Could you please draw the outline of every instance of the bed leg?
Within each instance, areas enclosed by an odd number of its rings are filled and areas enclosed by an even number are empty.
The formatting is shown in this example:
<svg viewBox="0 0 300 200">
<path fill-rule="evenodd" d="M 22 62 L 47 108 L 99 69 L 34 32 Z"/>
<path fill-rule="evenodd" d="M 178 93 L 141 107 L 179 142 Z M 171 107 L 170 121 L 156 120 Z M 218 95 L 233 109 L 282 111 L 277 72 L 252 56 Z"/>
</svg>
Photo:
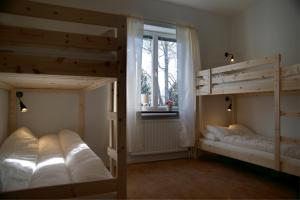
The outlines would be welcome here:
<svg viewBox="0 0 300 200">
<path fill-rule="evenodd" d="M 298 193 L 297 196 L 299 200 L 300 198 L 300 177 L 298 177 Z"/>
</svg>

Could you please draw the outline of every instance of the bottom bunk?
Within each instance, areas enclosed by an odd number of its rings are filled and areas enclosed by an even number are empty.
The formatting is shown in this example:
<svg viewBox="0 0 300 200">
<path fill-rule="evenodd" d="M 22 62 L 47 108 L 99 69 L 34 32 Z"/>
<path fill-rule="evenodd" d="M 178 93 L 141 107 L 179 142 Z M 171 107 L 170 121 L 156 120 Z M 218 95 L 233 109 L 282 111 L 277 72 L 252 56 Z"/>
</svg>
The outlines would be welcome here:
<svg viewBox="0 0 300 200">
<path fill-rule="evenodd" d="M 259 135 L 254 133 L 249 129 L 241 125 L 234 125 L 229 128 L 225 127 L 215 126 L 208 125 L 206 131 L 204 131 L 203 136 L 205 136 L 198 141 L 198 147 L 202 150 L 218 154 L 262 166 L 269 168 L 274 169 L 274 165 L 275 161 L 274 156 L 274 142 L 273 138 L 268 137 Z M 281 171 L 293 175 L 300 176 L 300 144 L 294 143 L 282 143 L 281 146 Z"/>
<path fill-rule="evenodd" d="M 70 130 L 63 130 L 56 134 L 48 134 L 43 136 L 38 139 L 34 135 L 28 128 L 23 127 L 18 129 L 5 140 L 0 150 L 0 155 L 1 197 L 19 197 L 23 198 L 30 197 L 47 197 L 45 198 L 58 197 L 77 196 L 116 191 L 117 186 L 116 181 L 107 169 L 101 159 L 83 142 L 78 134 Z"/>
</svg>

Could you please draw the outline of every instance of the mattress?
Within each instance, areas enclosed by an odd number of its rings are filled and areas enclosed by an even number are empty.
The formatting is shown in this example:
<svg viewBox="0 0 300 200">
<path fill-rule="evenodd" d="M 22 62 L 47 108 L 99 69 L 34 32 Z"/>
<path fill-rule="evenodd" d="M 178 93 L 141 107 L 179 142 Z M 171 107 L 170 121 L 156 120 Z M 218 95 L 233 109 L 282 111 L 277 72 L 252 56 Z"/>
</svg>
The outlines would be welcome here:
<svg viewBox="0 0 300 200">
<path fill-rule="evenodd" d="M 10 161 L 5 169 L 3 168 L 3 164 L 0 165 L 1 177 L 1 191 L 10 191 L 40 187 L 74 183 L 81 182 L 97 181 L 107 179 L 113 178 L 101 159 L 83 142 L 78 134 L 69 130 L 64 130 L 56 134 L 45 135 L 38 139 L 36 153 L 30 151 L 30 158 L 37 154 L 36 162 L 31 159 L 27 161 L 31 163 L 30 170 L 24 171 L 24 165 L 26 157 L 16 157 L 16 153 L 12 153 L 8 156 L 13 156 L 14 159 L 22 159 L 22 165 L 17 163 L 12 165 Z M 16 172 L 22 172 L 21 175 L 16 176 Z M 12 159 L 6 155 L 5 159 L 7 160 Z"/>
<path fill-rule="evenodd" d="M 245 147 L 250 149 L 254 149 L 270 153 L 274 153 L 274 139 L 270 137 L 259 135 L 229 135 L 224 137 L 223 137 L 221 141 L 225 143 L 241 147 Z M 298 144 L 288 144 L 282 143 L 281 146 L 281 154 L 284 156 L 293 158 L 298 159 L 300 159 L 300 145 Z"/>
<path fill-rule="evenodd" d="M 199 147 L 203 150 L 215 153 L 233 158 L 247 162 L 260 165 L 265 167 L 272 168 L 274 167 L 274 154 L 272 153 L 247 147 L 244 147 L 227 143 L 222 141 L 215 141 L 201 138 L 200 140 Z M 281 159 L 281 171 L 295 175 L 300 176 L 300 159 L 296 159 L 288 156 L 282 155 L 280 159 Z"/>
</svg>

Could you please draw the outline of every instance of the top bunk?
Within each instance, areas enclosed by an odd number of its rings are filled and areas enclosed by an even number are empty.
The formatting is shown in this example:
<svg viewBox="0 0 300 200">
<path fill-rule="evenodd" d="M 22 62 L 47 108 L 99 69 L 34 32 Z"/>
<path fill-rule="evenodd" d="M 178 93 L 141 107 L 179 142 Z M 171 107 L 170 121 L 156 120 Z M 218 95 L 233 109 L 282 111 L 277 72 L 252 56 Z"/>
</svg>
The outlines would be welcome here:
<svg viewBox="0 0 300 200">
<path fill-rule="evenodd" d="M 42 87 L 32 83 L 41 80 L 45 87 L 56 88 L 48 82 L 60 83 L 60 80 L 65 79 L 65 84 L 61 87 L 67 89 L 74 87 L 76 80 L 79 86 L 75 88 L 88 87 L 97 82 L 101 82 L 101 78 L 124 78 L 126 70 L 126 17 L 124 16 L 74 8 L 53 5 L 24 0 L 1 1 L 0 8 L 0 80 L 3 85 L 12 86 L 19 85 L 27 79 L 32 79 L 30 85 L 36 87 Z"/>
<path fill-rule="evenodd" d="M 281 66 L 281 56 L 279 54 L 259 59 L 251 60 L 247 61 L 224 66 L 198 71 L 196 76 L 197 84 L 197 95 L 200 96 L 208 95 L 231 94 L 254 93 L 274 92 L 277 87 L 275 83 L 277 79 L 279 83 L 281 91 L 287 91 L 300 90 L 300 64 L 297 64 L 289 66 Z M 277 74 L 278 78 L 276 78 Z"/>
</svg>

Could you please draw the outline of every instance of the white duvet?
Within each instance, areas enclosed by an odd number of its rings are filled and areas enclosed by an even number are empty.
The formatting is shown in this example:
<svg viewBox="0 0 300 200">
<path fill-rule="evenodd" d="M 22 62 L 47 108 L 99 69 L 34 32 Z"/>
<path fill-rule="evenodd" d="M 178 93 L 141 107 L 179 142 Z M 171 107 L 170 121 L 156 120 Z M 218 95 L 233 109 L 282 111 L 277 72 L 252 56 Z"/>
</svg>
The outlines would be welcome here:
<svg viewBox="0 0 300 200">
<path fill-rule="evenodd" d="M 83 142 L 77 133 L 69 130 L 64 130 L 57 134 L 46 135 L 38 139 L 26 128 L 21 128 L 16 131 L 5 141 L 0 150 L 0 191 L 10 191 L 38 187 L 90 181 L 112 178 L 112 177 L 100 158 Z"/>
<path fill-rule="evenodd" d="M 258 150 L 270 153 L 274 153 L 274 138 L 260 135 L 257 134 L 248 128 L 240 124 L 236 124 L 229 127 L 224 127 L 209 125 L 207 127 L 208 133 L 207 131 L 204 135 L 207 139 L 211 138 L 206 136 L 210 134 L 215 136 L 215 141 L 221 141 L 225 143 L 241 147 Z M 285 144 L 281 143 L 281 154 L 285 156 L 297 159 L 300 159 L 300 144 Z"/>
<path fill-rule="evenodd" d="M 44 136 L 39 139 L 39 144 L 38 161 L 36 165 L 35 170 L 31 179 L 30 187 L 40 187 L 45 186 L 62 184 L 66 184 L 71 182 L 69 171 L 65 163 L 64 155 L 61 148 L 60 142 L 56 134 L 52 134 Z"/>
<path fill-rule="evenodd" d="M 78 134 L 72 131 L 68 130 L 63 130 L 58 134 L 60 140 L 63 151 L 65 155 L 65 161 L 71 175 L 72 182 L 81 182 L 99 180 L 103 179 L 112 178 L 111 174 L 107 169 L 102 161 L 81 139 Z"/>
<path fill-rule="evenodd" d="M 274 140 L 273 138 L 259 135 L 229 135 L 222 138 L 221 141 L 225 143 L 231 144 L 237 146 L 249 148 L 267 152 L 272 153 L 274 152 Z M 285 156 L 297 159 L 300 159 L 300 145 L 298 144 L 281 144 L 281 154 Z"/>
<path fill-rule="evenodd" d="M 35 169 L 36 162 L 38 157 L 38 140 L 33 135 L 29 129 L 23 127 L 18 129 L 13 133 L 6 139 L 1 147 L 0 152 L 0 180 L 1 178 L 0 187 L 1 191 L 16 190 L 29 187 L 31 177 Z"/>
</svg>

